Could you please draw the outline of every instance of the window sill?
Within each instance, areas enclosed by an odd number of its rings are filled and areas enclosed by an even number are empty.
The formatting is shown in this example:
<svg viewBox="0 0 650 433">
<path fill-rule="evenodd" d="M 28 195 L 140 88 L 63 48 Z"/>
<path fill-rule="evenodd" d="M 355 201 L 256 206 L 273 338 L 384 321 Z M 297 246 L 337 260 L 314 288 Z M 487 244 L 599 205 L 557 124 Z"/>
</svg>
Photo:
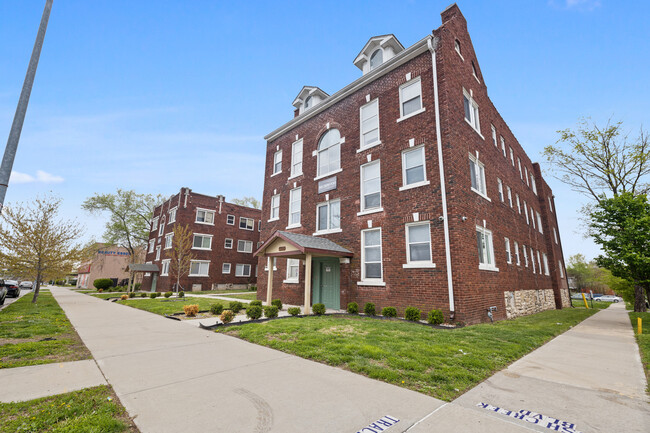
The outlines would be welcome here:
<svg viewBox="0 0 650 433">
<path fill-rule="evenodd" d="M 328 173 L 324 174 L 318 176 L 313 179 L 315 181 L 320 180 L 338 173 L 342 172 L 342 169 L 340 168 L 338 169 Z"/>
<path fill-rule="evenodd" d="M 358 149 L 357 149 L 356 153 L 360 153 L 375 147 L 380 145 L 383 143 L 380 141 L 377 142 L 367 146 L 362 147 Z"/>
<path fill-rule="evenodd" d="M 293 174 L 286 180 L 291 180 L 299 177 L 303 175 L 303 173 L 295 173 L 297 174 Z"/>
<path fill-rule="evenodd" d="M 381 208 L 372 209 L 361 211 L 357 213 L 357 216 L 361 216 L 371 214 L 382 212 L 384 211 L 383 207 L 379 207 Z"/>
<path fill-rule="evenodd" d="M 356 283 L 359 286 L 378 287 L 382 287 L 386 286 L 386 283 L 382 281 L 360 281 Z"/>
<path fill-rule="evenodd" d="M 471 186 L 471 190 L 488 201 L 491 202 L 491 199 L 486 195 L 472 187 Z"/>
<path fill-rule="evenodd" d="M 499 268 L 490 265 L 480 264 L 479 265 L 479 270 L 482 270 L 495 272 L 499 272 Z"/>
<path fill-rule="evenodd" d="M 479 84 L 481 83 L 480 79 L 475 75 L 473 73 L 473 76 Z"/>
<path fill-rule="evenodd" d="M 485 140 L 485 137 L 481 134 L 480 130 L 476 129 L 476 127 L 466 118 L 464 118 L 464 119 L 468 125 L 470 125 L 473 130 L 484 140 Z"/>
<path fill-rule="evenodd" d="M 282 170 L 281 170 L 277 172 L 276 172 L 269 176 L 272 177 L 273 177 L 282 173 Z"/>
<path fill-rule="evenodd" d="M 160 277 L 167 277 L 170 275 L 166 274 L 160 274 Z"/>
<path fill-rule="evenodd" d="M 313 236 L 325 235 L 329 234 L 340 233 L 342 232 L 342 229 L 330 229 L 332 230 L 328 230 L 318 231 L 313 233 Z"/>
<path fill-rule="evenodd" d="M 195 250 L 208 251 L 212 251 L 212 249 L 210 248 L 203 248 L 193 247 L 190 249 Z"/>
<path fill-rule="evenodd" d="M 279 221 L 279 217 L 275 218 L 272 218 L 266 221 L 269 222 Z"/>
<path fill-rule="evenodd" d="M 403 264 L 402 267 L 406 269 L 410 269 L 429 268 L 436 268 L 436 264 L 431 262 L 425 262 L 421 263 L 411 263 Z"/>
<path fill-rule="evenodd" d="M 162 250 L 168 250 L 172 248 L 171 246 L 170 247 L 166 247 Z"/>
<path fill-rule="evenodd" d="M 421 113 L 426 111 L 426 109 L 427 108 L 423 107 L 422 108 L 411 113 L 405 116 L 403 116 L 397 119 L 395 123 L 399 123 L 405 120 L 415 116 Z"/>
<path fill-rule="evenodd" d="M 462 60 L 464 61 L 464 58 L 460 52 L 456 49 L 455 50 Z"/>
<path fill-rule="evenodd" d="M 192 274 L 188 274 L 188 277 L 209 277 L 209 275 L 202 275 Z"/>
<path fill-rule="evenodd" d="M 283 283 L 286 284 L 299 284 L 299 281 L 297 280 L 290 279 L 292 280 L 286 279 L 288 280 L 283 280 Z"/>
<path fill-rule="evenodd" d="M 301 224 L 292 224 L 294 225 L 290 225 L 285 228 L 286 229 L 291 229 L 303 227 L 302 226 Z"/>
<path fill-rule="evenodd" d="M 251 254 L 252 254 L 252 251 L 248 252 L 249 251 L 243 251 L 237 250 L 238 253 Z"/>
<path fill-rule="evenodd" d="M 235 277 L 244 278 L 248 278 L 251 276 L 249 275 L 235 275 Z"/>
<path fill-rule="evenodd" d="M 197 224 L 207 225 L 214 226 L 214 223 L 210 223 L 204 222 L 195 221 L 196 225 Z"/>
<path fill-rule="evenodd" d="M 399 189 L 399 191 L 403 191 L 419 187 L 428 185 L 431 183 L 427 180 L 403 186 L 402 185 Z"/>
</svg>

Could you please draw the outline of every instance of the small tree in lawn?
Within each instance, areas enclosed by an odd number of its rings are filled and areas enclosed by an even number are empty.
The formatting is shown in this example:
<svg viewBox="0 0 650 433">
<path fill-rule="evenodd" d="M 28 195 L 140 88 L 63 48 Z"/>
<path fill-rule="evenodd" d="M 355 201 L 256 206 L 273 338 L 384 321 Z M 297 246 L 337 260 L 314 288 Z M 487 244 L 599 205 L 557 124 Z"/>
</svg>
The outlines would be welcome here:
<svg viewBox="0 0 650 433">
<path fill-rule="evenodd" d="M 170 278 L 176 278 L 175 291 L 179 290 L 181 277 L 189 274 L 191 262 L 194 258 L 192 253 L 193 239 L 193 234 L 191 229 L 188 224 L 184 226 L 176 224 L 173 231 L 172 246 L 171 250 L 167 252 L 167 256 L 170 260 L 169 271 Z"/>
<path fill-rule="evenodd" d="M 36 303 L 39 294 L 41 281 L 45 280 L 62 278 L 69 273 L 75 263 L 87 257 L 86 251 L 78 241 L 84 231 L 76 221 L 56 219 L 62 199 L 51 197 L 37 198 L 30 205 L 18 204 L 6 206 L 3 211 L 0 221 L 0 268 L 6 269 L 10 274 L 25 278 L 35 279 L 36 281 L 32 302 Z"/>
</svg>

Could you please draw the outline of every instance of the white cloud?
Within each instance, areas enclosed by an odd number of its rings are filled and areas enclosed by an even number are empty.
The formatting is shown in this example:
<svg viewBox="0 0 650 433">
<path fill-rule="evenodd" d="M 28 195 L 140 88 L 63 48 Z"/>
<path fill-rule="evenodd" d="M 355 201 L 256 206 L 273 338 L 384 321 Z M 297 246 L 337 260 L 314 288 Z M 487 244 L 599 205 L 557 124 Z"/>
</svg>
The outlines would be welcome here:
<svg viewBox="0 0 650 433">
<path fill-rule="evenodd" d="M 597 8 L 601 6 L 601 0 L 564 0 L 564 2 L 560 0 L 549 0 L 548 4 L 553 7 L 558 8 L 570 9 L 582 11 L 592 11 Z M 560 4 L 564 3 L 564 5 Z"/>
<path fill-rule="evenodd" d="M 35 177 L 29 174 L 12 171 L 10 178 L 10 183 L 17 184 L 31 183 L 35 182 L 46 183 L 60 183 L 64 181 L 64 177 L 53 175 L 41 170 L 37 170 Z"/>
</svg>

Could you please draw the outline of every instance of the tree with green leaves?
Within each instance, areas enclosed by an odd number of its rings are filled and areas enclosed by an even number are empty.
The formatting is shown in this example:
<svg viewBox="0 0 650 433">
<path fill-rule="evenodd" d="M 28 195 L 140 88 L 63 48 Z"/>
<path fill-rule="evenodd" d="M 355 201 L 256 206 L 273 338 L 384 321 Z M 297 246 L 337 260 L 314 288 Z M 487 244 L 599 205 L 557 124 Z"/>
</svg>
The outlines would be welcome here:
<svg viewBox="0 0 650 433">
<path fill-rule="evenodd" d="M 241 199 L 236 198 L 232 199 L 232 203 L 235 204 L 242 206 L 251 207 L 256 209 L 260 209 L 261 207 L 261 203 L 255 198 L 251 196 L 246 196 Z"/>
<path fill-rule="evenodd" d="M 634 312 L 646 312 L 644 289 L 650 299 L 650 204 L 645 194 L 635 195 L 631 192 L 624 192 L 613 198 L 602 198 L 592 211 L 589 217 L 589 231 L 595 242 L 600 246 L 604 253 L 596 259 L 597 264 L 610 270 L 613 275 L 634 282 Z"/>
<path fill-rule="evenodd" d="M 106 225 L 106 229 L 103 235 L 105 242 L 126 248 L 130 255 L 130 263 L 135 263 L 139 252 L 144 249 L 148 241 L 154 209 L 163 201 L 163 197 L 159 195 L 155 196 L 150 194 L 139 194 L 132 190 L 126 190 L 118 189 L 115 194 L 96 194 L 88 199 L 82 204 L 82 208 L 92 214 L 107 213 L 109 219 Z"/>
<path fill-rule="evenodd" d="M 68 274 L 75 264 L 87 257 L 87 253 L 83 246 L 77 242 L 83 233 L 83 228 L 75 220 L 59 220 L 57 217 L 62 199 L 49 196 L 44 198 L 37 198 L 30 206 L 20 203 L 4 207 L 0 220 L 0 268 L 5 269 L 13 276 L 36 280 L 32 302 L 36 303 L 40 290 L 41 281 L 61 278 Z"/>
<path fill-rule="evenodd" d="M 179 224 L 175 224 L 173 232 L 172 242 L 172 246 L 166 255 L 170 258 L 169 271 L 170 279 L 176 279 L 174 291 L 178 292 L 182 288 L 180 284 L 180 279 L 184 276 L 189 274 L 191 262 L 194 258 L 192 251 L 193 241 L 193 231 L 187 224 L 183 226 Z"/>
</svg>

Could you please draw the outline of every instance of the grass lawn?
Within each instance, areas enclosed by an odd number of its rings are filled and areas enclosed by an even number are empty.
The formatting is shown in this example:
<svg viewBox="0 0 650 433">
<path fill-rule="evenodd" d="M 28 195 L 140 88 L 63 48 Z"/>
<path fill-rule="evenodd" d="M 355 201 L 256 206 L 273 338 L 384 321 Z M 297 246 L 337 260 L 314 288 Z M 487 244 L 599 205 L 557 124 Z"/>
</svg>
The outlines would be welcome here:
<svg viewBox="0 0 650 433">
<path fill-rule="evenodd" d="M 369 377 L 411 389 L 443 400 L 450 401 L 516 360 L 598 311 L 578 308 L 546 311 L 530 316 L 489 324 L 481 324 L 453 330 L 442 330 L 407 322 L 355 317 L 325 316 L 287 319 L 229 327 L 218 331 L 259 344 L 362 374 Z"/>
<path fill-rule="evenodd" d="M 603 302 L 594 300 L 593 303 L 593 309 L 599 310 L 602 309 L 607 308 L 613 304 L 610 302 Z M 584 301 L 580 299 L 572 299 L 572 305 L 577 308 L 581 308 L 583 309 L 585 308 Z M 589 308 L 592 308 L 592 304 L 590 300 L 587 300 L 587 304 L 589 305 Z"/>
<path fill-rule="evenodd" d="M 246 293 L 255 292 L 255 290 L 243 289 L 235 289 L 231 290 L 218 290 L 202 291 L 198 291 L 194 292 L 192 291 L 188 291 L 184 292 L 187 294 L 198 295 L 225 295 L 239 293 Z"/>
<path fill-rule="evenodd" d="M 642 362 L 644 366 L 647 382 L 647 390 L 650 394 L 650 312 L 641 313 L 631 312 L 629 313 L 636 339 L 638 344 Z M 637 319 L 639 316 L 642 320 L 642 335 L 637 335 Z"/>
<path fill-rule="evenodd" d="M 255 300 L 257 299 L 257 295 L 256 293 L 252 293 L 250 294 L 230 295 L 225 296 L 225 297 L 232 298 L 247 300 Z"/>
<path fill-rule="evenodd" d="M 110 387 L 106 386 L 98 386 L 64 394 L 17 403 L 0 403 L 0 433 L 29 432 L 99 432 L 103 433 L 122 432 L 139 432 Z"/>
<path fill-rule="evenodd" d="M 41 292 L 36 304 L 31 303 L 33 295 L 27 294 L 0 312 L 0 368 L 18 367 L 22 366 L 89 359 L 91 355 L 68 320 L 65 314 L 51 294 L 47 292 Z M 41 341 L 49 338 L 53 340 Z"/>
<path fill-rule="evenodd" d="M 212 304 L 220 303 L 226 307 L 228 306 L 229 302 L 216 299 L 204 298 L 186 298 L 180 299 L 172 298 L 168 299 L 164 298 L 150 299 L 141 299 L 143 300 L 135 299 L 121 301 L 117 301 L 118 303 L 144 310 L 157 314 L 162 315 L 178 313 L 183 313 L 183 305 L 199 304 L 199 310 L 209 310 Z"/>
</svg>

